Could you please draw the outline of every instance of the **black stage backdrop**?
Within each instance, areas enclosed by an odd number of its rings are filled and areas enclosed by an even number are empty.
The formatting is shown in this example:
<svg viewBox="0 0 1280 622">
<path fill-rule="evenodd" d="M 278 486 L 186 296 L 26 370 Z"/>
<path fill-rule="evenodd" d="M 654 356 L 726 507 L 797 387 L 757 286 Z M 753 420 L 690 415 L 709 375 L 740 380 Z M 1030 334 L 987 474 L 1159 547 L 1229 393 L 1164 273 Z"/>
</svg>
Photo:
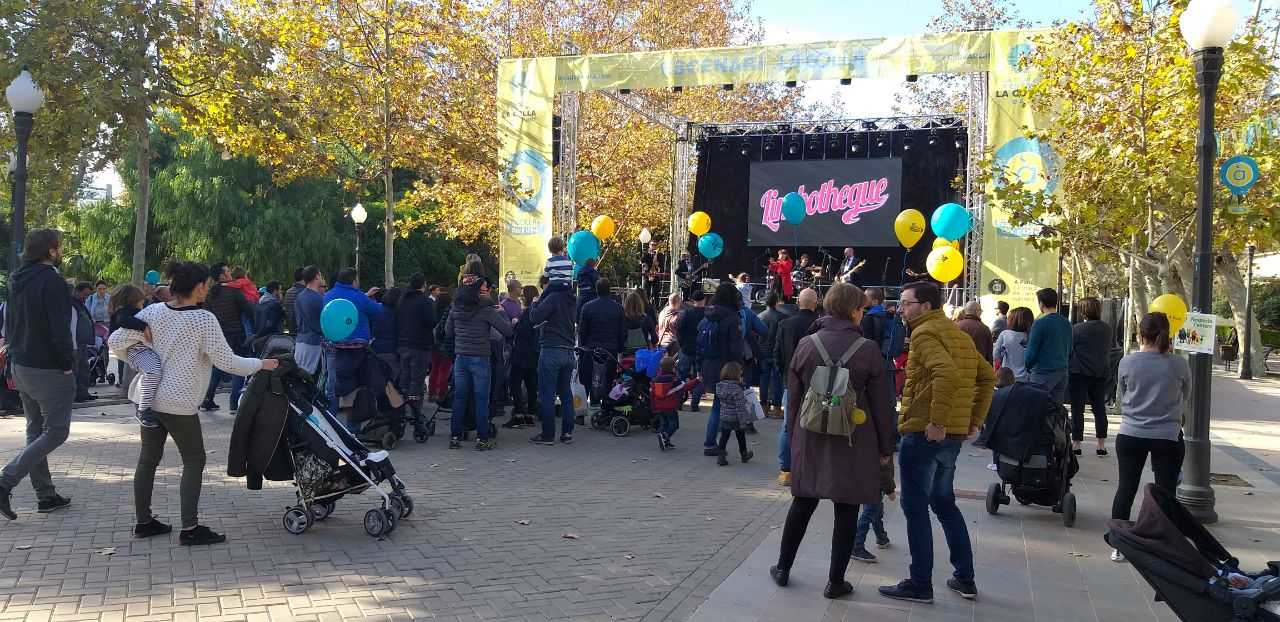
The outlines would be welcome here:
<svg viewBox="0 0 1280 622">
<path fill-rule="evenodd" d="M 751 162 L 749 191 L 747 245 L 773 247 L 797 244 L 828 246 L 893 247 L 898 245 L 893 229 L 894 219 L 900 211 L 902 160 L 897 158 Z M 790 225 L 782 218 L 781 209 L 784 195 L 795 191 L 805 198 L 807 216 L 799 226 Z"/>
<path fill-rule="evenodd" d="M 935 207 L 948 202 L 962 202 L 962 191 L 951 186 L 962 179 L 966 150 L 954 148 L 953 133 L 964 137 L 964 129 L 943 130 L 943 138 L 930 147 L 925 131 L 889 133 L 891 143 L 884 149 L 874 149 L 868 133 L 842 135 L 841 145 L 857 142 L 866 147 L 859 151 L 872 157 L 833 158 L 827 149 L 799 149 L 793 154 L 787 149 L 761 149 L 773 137 L 757 136 L 709 139 L 700 143 L 693 209 L 707 212 L 712 220 L 712 229 L 725 239 L 725 249 L 706 273 L 712 279 L 747 271 L 758 282 L 763 282 L 767 256 L 774 256 L 779 247 L 789 248 L 797 259 L 800 253 L 810 254 L 817 263 L 838 264 L 845 246 L 854 246 L 859 257 L 868 261 L 858 280 L 864 285 L 903 283 L 904 265 L 921 274 L 934 237 L 930 231 L 908 254 L 897 244 L 891 227 L 897 211 L 885 210 L 888 239 L 895 241 L 893 246 L 872 246 L 851 237 L 812 241 L 801 239 L 798 246 L 793 246 L 789 225 L 782 224 L 778 233 L 780 244 L 764 247 L 749 239 L 749 223 L 759 224 L 758 199 L 752 203 L 751 170 L 775 162 L 780 166 L 804 168 L 808 165 L 839 167 L 850 160 L 864 162 L 901 160 L 900 204 L 893 209 L 916 208 L 929 219 Z M 803 226 L 827 220 L 843 228 L 836 214 L 820 214 L 807 217 Z M 702 261 L 696 250 L 696 238 L 690 234 L 686 248 L 697 261 Z M 901 138 L 908 134 L 914 136 L 913 148 L 904 150 Z M 822 174 L 811 171 L 799 173 L 807 179 L 817 179 Z M 816 140 L 826 140 L 830 137 L 818 135 Z"/>
</svg>

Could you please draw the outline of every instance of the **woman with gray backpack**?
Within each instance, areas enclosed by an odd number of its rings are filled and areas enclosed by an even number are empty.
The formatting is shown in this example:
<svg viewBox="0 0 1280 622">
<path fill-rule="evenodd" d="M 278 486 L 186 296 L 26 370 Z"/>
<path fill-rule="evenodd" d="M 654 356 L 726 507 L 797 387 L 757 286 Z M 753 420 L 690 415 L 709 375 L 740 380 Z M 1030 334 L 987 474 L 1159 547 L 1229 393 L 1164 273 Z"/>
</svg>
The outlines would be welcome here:
<svg viewBox="0 0 1280 622">
<path fill-rule="evenodd" d="M 860 324 L 867 301 L 861 289 L 848 283 L 837 283 L 827 292 L 823 304 L 828 314 L 816 321 L 810 335 L 800 340 L 785 375 L 790 412 L 799 414 L 787 422 L 792 454 L 791 481 L 793 500 L 783 531 L 778 563 L 769 570 L 774 582 L 785 587 L 789 581 L 789 573 L 811 517 L 821 499 L 829 499 L 834 503 L 835 519 L 828 583 L 823 596 L 833 599 L 852 593 L 853 587 L 844 577 L 854 546 L 860 505 L 879 503 L 881 492 L 881 465 L 891 460 L 893 445 L 893 398 L 885 381 L 885 365 L 878 345 L 862 336 Z"/>
</svg>

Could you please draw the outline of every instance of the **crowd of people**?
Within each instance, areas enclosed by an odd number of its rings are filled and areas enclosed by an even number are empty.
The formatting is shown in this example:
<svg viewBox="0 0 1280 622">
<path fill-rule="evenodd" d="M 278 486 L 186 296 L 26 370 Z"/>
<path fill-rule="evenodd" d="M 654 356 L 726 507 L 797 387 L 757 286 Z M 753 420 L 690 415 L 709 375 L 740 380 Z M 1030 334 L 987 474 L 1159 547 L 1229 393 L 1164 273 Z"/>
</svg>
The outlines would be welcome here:
<svg viewBox="0 0 1280 622">
<path fill-rule="evenodd" d="M 1000 375 L 1046 392 L 1054 404 L 1069 403 L 1074 451 L 1081 454 L 1084 407 L 1093 407 L 1098 457 L 1107 457 L 1106 395 L 1113 380 L 1123 419 L 1115 445 L 1120 480 L 1111 515 L 1127 520 L 1148 455 L 1160 487 L 1173 488 L 1182 462 L 1181 405 L 1190 385 L 1186 361 L 1170 353 L 1167 317 L 1150 312 L 1139 325 L 1142 349 L 1115 362 L 1113 336 L 1096 299 L 1081 299 L 1075 326 L 1060 313 L 1055 290 L 1038 291 L 1039 315 L 1001 302 L 988 326 L 976 301 L 947 314 L 939 286 L 928 281 L 907 283 L 894 302 L 881 289 L 836 282 L 821 299 L 813 287 L 799 290 L 791 307 L 774 291 L 757 314 L 734 282 L 722 282 L 709 298 L 699 290 L 671 294 L 659 311 L 644 290 L 617 290 L 590 265 L 574 267 L 560 238 L 549 241 L 549 258 L 537 286 L 511 281 L 494 286 L 479 256 L 469 255 L 453 288 L 429 284 L 416 273 L 401 287 L 361 289 L 355 270 L 338 270 L 331 286 L 318 266 L 300 267 L 288 288 L 274 281 L 258 289 L 240 268 L 179 262 L 168 268 L 168 286 L 149 288 L 68 285 L 59 273 L 61 235 L 45 228 L 29 233 L 3 314 L 8 370 L 27 418 L 27 446 L 0 473 L 0 514 L 12 520 L 11 492 L 29 476 L 42 513 L 71 505 L 52 482 L 46 457 L 66 440 L 81 364 L 81 325 L 108 324 L 108 345 L 136 382 L 128 382 L 140 423 L 141 447 L 134 483 L 137 537 L 167 534 L 171 528 L 150 511 L 154 474 L 169 436 L 182 456 L 180 544 L 211 544 L 226 538 L 198 522 L 198 504 L 205 457 L 198 412 L 218 410 L 213 394 L 225 376 L 231 382 L 230 410 L 235 413 L 246 376 L 279 363 L 254 357 L 254 339 L 282 332 L 294 334 L 296 366 L 322 378 L 330 401 L 365 383 L 375 361 L 416 410 L 431 400 L 451 407 L 449 448 L 458 449 L 469 427 L 475 429 L 477 452 L 497 448 L 488 422 L 512 406 L 508 429 L 536 423 L 535 445 L 571 444 L 575 428 L 574 384 L 581 384 L 589 404 L 598 406 L 609 392 L 620 360 L 656 349 L 661 357 L 651 388 L 660 442 L 669 450 L 683 410 L 698 411 L 705 392 L 713 397 L 703 439 L 704 455 L 728 466 L 728 442 L 735 438 L 741 463 L 755 458 L 745 439 L 762 416 L 781 418 L 778 483 L 791 488 L 793 498 L 772 578 L 784 587 L 818 500 L 832 500 L 836 516 L 827 597 L 836 598 L 853 590 L 843 578 L 850 560 L 877 561 L 865 544 L 873 531 L 878 547 L 891 546 L 884 524 L 884 498 L 901 502 L 911 558 L 909 578 L 879 590 L 887 597 L 923 602 L 932 601 L 932 510 L 944 533 L 955 572 L 947 586 L 967 599 L 976 597 L 972 547 L 953 489 L 958 452 L 985 422 Z M 327 339 L 322 321 L 325 305 L 341 298 L 358 310 L 353 332 L 341 341 Z"/>
</svg>

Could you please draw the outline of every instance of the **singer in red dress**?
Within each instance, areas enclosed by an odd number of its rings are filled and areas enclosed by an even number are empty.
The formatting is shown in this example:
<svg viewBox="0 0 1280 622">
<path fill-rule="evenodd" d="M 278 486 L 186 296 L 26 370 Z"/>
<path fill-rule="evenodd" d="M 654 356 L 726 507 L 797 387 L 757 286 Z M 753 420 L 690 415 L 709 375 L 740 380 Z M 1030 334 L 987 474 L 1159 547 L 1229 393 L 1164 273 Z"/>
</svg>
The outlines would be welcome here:
<svg viewBox="0 0 1280 622">
<path fill-rule="evenodd" d="M 793 295 L 794 286 L 792 278 L 792 273 L 793 263 L 786 249 L 780 249 L 776 260 L 770 260 L 768 266 L 768 271 L 775 276 L 775 288 L 779 288 L 784 298 L 790 300 Z"/>
</svg>

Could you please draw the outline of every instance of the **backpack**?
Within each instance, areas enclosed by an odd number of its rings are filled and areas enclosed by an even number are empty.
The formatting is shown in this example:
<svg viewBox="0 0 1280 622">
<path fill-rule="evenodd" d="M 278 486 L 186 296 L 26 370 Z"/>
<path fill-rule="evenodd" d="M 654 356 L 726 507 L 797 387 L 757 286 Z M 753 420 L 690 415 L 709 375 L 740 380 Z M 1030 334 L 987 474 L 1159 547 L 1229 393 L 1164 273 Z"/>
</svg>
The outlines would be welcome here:
<svg viewBox="0 0 1280 622">
<path fill-rule="evenodd" d="M 837 361 L 834 362 L 817 335 L 810 335 L 810 339 L 821 358 L 822 364 L 816 367 L 812 373 L 801 406 L 799 424 L 803 429 L 814 433 L 846 437 L 851 448 L 853 444 L 853 435 L 856 427 L 866 421 L 866 413 L 858 405 L 860 392 L 850 385 L 849 370 L 844 366 L 857 351 L 872 342 L 860 336 Z"/>
<path fill-rule="evenodd" d="M 906 330 L 898 315 L 876 314 L 881 323 L 880 338 L 880 350 L 888 365 L 892 366 L 893 362 L 904 350 Z"/>
<path fill-rule="evenodd" d="M 701 358 L 716 358 L 720 350 L 720 345 L 718 342 L 718 337 L 719 321 L 705 316 L 698 324 L 697 337 L 696 341 L 697 355 Z"/>
<path fill-rule="evenodd" d="M 649 345 L 643 327 L 627 328 L 624 345 L 624 349 L 631 351 L 643 349 Z"/>
</svg>

